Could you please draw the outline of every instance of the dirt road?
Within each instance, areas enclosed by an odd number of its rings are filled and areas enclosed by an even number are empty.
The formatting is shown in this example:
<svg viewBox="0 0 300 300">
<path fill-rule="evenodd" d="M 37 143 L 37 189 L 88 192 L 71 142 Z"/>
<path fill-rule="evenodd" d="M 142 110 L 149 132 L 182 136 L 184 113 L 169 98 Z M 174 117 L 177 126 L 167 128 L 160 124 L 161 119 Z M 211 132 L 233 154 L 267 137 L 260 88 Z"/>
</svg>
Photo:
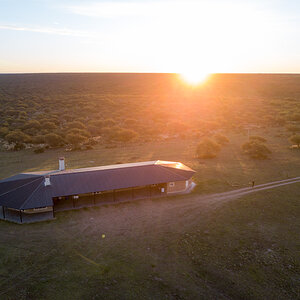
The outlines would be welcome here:
<svg viewBox="0 0 300 300">
<path fill-rule="evenodd" d="M 206 200 L 213 203 L 216 202 L 220 202 L 224 200 L 235 198 L 248 194 L 270 189 L 276 188 L 281 186 L 288 185 L 296 183 L 300 183 L 300 177 L 294 177 L 296 178 L 284 179 L 286 180 L 275 181 L 263 184 L 257 185 L 252 188 L 252 187 L 243 188 L 227 192 L 213 194 L 205 196 L 198 197 L 202 200 Z"/>
</svg>

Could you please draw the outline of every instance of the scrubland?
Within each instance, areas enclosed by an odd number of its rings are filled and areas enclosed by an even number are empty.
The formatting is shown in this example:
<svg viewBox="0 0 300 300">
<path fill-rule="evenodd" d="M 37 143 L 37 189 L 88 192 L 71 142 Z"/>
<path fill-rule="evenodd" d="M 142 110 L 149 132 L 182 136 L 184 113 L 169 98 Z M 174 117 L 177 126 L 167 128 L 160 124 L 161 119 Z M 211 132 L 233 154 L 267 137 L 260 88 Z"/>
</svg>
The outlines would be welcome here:
<svg viewBox="0 0 300 300">
<path fill-rule="evenodd" d="M 298 183 L 252 194 L 212 205 L 201 199 L 202 195 L 210 194 L 249 186 L 249 182 L 254 180 L 256 184 L 299 176 L 300 149 L 291 145 L 290 137 L 298 134 L 300 123 L 300 75 L 218 74 L 199 87 L 188 86 L 171 74 L 38 74 L 34 75 L 0 75 L 0 104 L 1 127 L 0 178 L 26 171 L 56 169 L 59 156 L 66 156 L 67 168 L 73 168 L 159 159 L 181 161 L 197 171 L 194 178 L 197 186 L 191 195 L 140 201 L 59 213 L 54 221 L 21 226 L 0 221 L 0 299 L 248 299 L 296 299 L 300 297 L 299 283 L 300 275 L 299 247 L 300 207 L 299 202 L 300 188 Z M 244 152 L 242 146 L 249 141 L 258 139 L 272 151 L 267 157 L 256 159 Z M 220 140 L 219 149 L 214 158 L 202 158 L 197 155 L 197 148 L 203 139 Z M 25 140 L 11 140 L 11 132 Z M 33 153 L 36 148 L 43 149 L 43 153 Z"/>
</svg>

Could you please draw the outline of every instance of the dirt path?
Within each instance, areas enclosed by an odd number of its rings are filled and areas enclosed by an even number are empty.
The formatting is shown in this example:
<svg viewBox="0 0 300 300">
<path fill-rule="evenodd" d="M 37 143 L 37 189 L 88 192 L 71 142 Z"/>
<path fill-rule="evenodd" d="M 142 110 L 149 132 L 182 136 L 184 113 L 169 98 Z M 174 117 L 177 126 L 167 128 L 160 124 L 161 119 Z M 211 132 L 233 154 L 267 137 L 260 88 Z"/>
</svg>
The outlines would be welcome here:
<svg viewBox="0 0 300 300">
<path fill-rule="evenodd" d="M 202 196 L 198 197 L 200 201 L 201 200 L 212 203 L 221 202 L 221 201 L 240 197 L 241 196 L 260 191 L 265 190 L 276 188 L 281 186 L 288 185 L 296 183 L 300 183 L 300 177 L 296 177 L 294 178 L 293 178 L 282 180 L 267 183 L 254 186 L 253 188 L 251 187 L 243 188 L 227 192 L 218 193 L 205 196 Z"/>
</svg>

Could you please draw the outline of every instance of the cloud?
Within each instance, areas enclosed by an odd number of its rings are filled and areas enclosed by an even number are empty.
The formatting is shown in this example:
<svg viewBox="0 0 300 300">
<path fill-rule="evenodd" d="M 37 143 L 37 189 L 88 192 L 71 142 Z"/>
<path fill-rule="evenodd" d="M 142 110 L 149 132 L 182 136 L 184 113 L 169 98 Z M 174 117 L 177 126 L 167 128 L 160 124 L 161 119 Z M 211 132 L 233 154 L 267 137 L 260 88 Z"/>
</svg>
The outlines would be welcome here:
<svg viewBox="0 0 300 300">
<path fill-rule="evenodd" d="M 10 25 L 1 25 L 0 23 L 0 30 L 5 30 L 22 31 L 51 34 L 56 35 L 68 36 L 83 37 L 91 37 L 95 36 L 91 33 L 89 32 L 74 30 L 65 28 L 60 28 L 40 27 L 29 27 Z"/>
</svg>

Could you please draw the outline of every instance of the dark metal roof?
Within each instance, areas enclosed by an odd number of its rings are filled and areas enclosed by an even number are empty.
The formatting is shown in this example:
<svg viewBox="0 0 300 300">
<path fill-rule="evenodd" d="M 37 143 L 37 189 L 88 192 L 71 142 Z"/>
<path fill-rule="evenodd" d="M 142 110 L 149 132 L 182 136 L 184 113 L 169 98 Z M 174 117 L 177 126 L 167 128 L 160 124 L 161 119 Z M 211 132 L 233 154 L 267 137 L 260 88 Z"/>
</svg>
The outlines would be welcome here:
<svg viewBox="0 0 300 300">
<path fill-rule="evenodd" d="M 180 163 L 175 162 L 157 161 L 152 162 L 148 162 L 117 165 L 71 170 L 61 171 L 37 172 L 33 173 L 21 174 L 0 181 L 0 206 L 5 206 L 18 209 L 28 209 L 49 206 L 53 205 L 52 197 L 73 195 L 134 187 L 177 181 L 189 180 L 194 175 L 195 171 Z M 50 175 L 51 186 L 44 186 L 44 179 L 46 175 Z"/>
</svg>

